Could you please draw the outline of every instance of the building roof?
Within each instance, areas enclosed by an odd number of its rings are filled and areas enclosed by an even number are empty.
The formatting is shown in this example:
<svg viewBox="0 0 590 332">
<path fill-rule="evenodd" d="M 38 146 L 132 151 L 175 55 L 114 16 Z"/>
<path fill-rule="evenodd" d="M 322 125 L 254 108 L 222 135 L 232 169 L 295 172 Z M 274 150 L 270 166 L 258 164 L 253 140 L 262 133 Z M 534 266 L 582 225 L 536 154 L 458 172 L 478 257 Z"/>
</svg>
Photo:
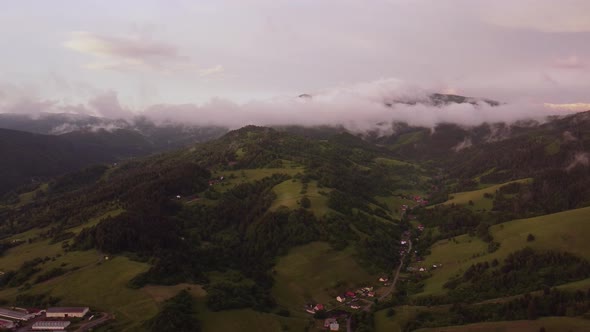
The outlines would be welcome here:
<svg viewBox="0 0 590 332">
<path fill-rule="evenodd" d="M 47 309 L 47 313 L 82 313 L 89 310 L 89 308 L 87 307 L 53 307 Z"/>
<path fill-rule="evenodd" d="M 5 317 L 11 318 L 19 320 L 27 320 L 33 317 L 25 312 L 24 312 L 0 308 L 0 316 Z"/>
<path fill-rule="evenodd" d="M 68 321 L 38 321 L 33 324 L 33 328 L 44 328 L 59 327 L 64 328 L 72 324 Z"/>
</svg>

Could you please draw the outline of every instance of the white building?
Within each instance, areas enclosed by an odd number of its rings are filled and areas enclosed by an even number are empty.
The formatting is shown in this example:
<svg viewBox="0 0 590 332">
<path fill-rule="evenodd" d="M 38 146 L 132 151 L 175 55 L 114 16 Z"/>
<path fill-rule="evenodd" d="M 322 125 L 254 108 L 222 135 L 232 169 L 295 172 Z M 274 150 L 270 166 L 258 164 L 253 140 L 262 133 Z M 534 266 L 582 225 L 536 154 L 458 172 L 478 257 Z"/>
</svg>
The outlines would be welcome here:
<svg viewBox="0 0 590 332">
<path fill-rule="evenodd" d="M 55 317 L 59 318 L 74 317 L 82 317 L 86 315 L 89 311 L 89 307 L 53 307 L 46 310 L 46 317 Z"/>
<path fill-rule="evenodd" d="M 25 312 L 12 310 L 1 308 L 0 309 L 0 317 L 8 318 L 11 319 L 16 320 L 27 321 L 34 317 L 34 316 L 29 314 Z"/>
<path fill-rule="evenodd" d="M 38 321 L 33 324 L 32 329 L 33 330 L 41 330 L 45 331 L 50 330 L 64 330 L 70 325 L 70 321 Z"/>
</svg>

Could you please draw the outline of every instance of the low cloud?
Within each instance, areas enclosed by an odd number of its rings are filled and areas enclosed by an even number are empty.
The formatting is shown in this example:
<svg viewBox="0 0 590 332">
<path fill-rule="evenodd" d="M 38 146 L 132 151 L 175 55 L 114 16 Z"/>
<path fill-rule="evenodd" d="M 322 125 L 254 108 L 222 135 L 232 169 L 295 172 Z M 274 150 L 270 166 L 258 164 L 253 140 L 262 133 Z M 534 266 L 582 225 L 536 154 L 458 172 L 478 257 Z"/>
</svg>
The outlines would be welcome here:
<svg viewBox="0 0 590 332">
<path fill-rule="evenodd" d="M 113 91 L 109 91 L 93 97 L 88 103 L 89 108 L 97 115 L 107 118 L 116 119 L 129 119 L 136 115 L 130 110 L 122 106 L 121 106 L 116 93 Z"/>
<path fill-rule="evenodd" d="M 429 103 L 428 95 L 437 91 L 418 88 L 394 79 L 384 79 L 376 81 L 330 89 L 308 94 L 312 97 L 284 97 L 267 100 L 258 100 L 240 104 L 224 99 L 214 99 L 201 105 L 191 104 L 178 105 L 164 104 L 153 105 L 145 110 L 143 114 L 157 121 L 176 121 L 188 123 L 219 125 L 235 128 L 250 124 L 271 126 L 290 125 L 318 126 L 323 125 L 340 125 L 354 131 L 362 131 L 373 129 L 380 123 L 404 122 L 417 126 L 433 127 L 440 123 L 455 123 L 468 126 L 478 125 L 482 123 L 511 122 L 528 119 L 541 120 L 550 115 L 572 113 L 570 108 L 548 107 L 540 103 L 536 104 L 528 102 L 505 104 L 493 107 L 483 101 L 462 104 L 452 103 L 436 106 Z"/>
<path fill-rule="evenodd" d="M 56 101 L 43 101 L 8 105 L 4 105 L 0 112 L 13 112 L 20 107 L 19 113 L 34 111 L 55 113 L 64 112 L 94 115 L 115 119 L 128 119 L 141 115 L 160 123 L 172 122 L 199 125 L 212 125 L 237 128 L 247 125 L 277 126 L 288 125 L 319 126 L 325 125 L 342 126 L 352 131 L 361 132 L 369 130 L 379 130 L 382 134 L 392 129 L 393 122 L 405 122 L 414 126 L 421 126 L 433 128 L 439 123 L 454 123 L 467 126 L 475 126 L 483 123 L 512 122 L 531 119 L 543 121 L 548 115 L 567 114 L 586 109 L 580 108 L 573 109 L 566 104 L 549 104 L 521 102 L 491 106 L 482 99 L 470 99 L 473 103 L 451 103 L 434 105 L 428 96 L 440 90 L 429 88 L 420 88 L 396 79 L 382 79 L 376 81 L 344 86 L 313 92 L 299 96 L 286 96 L 263 100 L 255 100 L 244 103 L 237 103 L 226 99 L 216 98 L 202 104 L 156 104 L 141 110 L 135 110 L 121 104 L 116 93 L 112 91 L 102 92 L 83 104 L 71 105 Z M 464 142 L 458 149 L 469 146 L 469 142 Z"/>
</svg>

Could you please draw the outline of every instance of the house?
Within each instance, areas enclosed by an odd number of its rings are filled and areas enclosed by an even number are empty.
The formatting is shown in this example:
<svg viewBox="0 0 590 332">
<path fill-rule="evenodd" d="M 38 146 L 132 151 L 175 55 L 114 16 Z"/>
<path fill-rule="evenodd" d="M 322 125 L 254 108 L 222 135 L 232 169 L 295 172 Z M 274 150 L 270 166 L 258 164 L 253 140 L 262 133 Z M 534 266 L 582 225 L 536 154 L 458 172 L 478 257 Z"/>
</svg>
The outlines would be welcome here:
<svg viewBox="0 0 590 332">
<path fill-rule="evenodd" d="M 338 331 L 339 329 L 339 325 L 337 321 L 332 323 L 329 326 L 330 331 Z"/>
<path fill-rule="evenodd" d="M 329 328 L 332 323 L 337 322 L 336 318 L 327 318 L 326 320 L 325 318 L 324 324 L 324 328 Z"/>
<path fill-rule="evenodd" d="M 348 291 L 345 293 L 346 297 L 355 298 L 356 296 L 356 294 L 355 293 L 351 291 Z"/>
<path fill-rule="evenodd" d="M 33 324 L 32 329 L 33 330 L 40 330 L 44 331 L 53 330 L 64 330 L 70 325 L 70 321 L 38 321 Z"/>
<path fill-rule="evenodd" d="M 0 320 L 0 329 L 5 330 L 10 330 L 14 328 L 15 326 L 14 322 L 9 320 L 1 319 Z"/>
<path fill-rule="evenodd" d="M 418 271 L 422 272 L 426 271 L 425 268 L 422 267 L 418 269 L 420 270 Z"/>
<path fill-rule="evenodd" d="M 89 311 L 89 307 L 53 307 L 46 310 L 46 317 L 57 317 L 61 318 L 72 317 L 84 317 Z"/>
<path fill-rule="evenodd" d="M 359 309 L 361 308 L 361 306 L 353 304 L 354 305 L 349 306 L 351 307 L 349 308 L 356 309 L 354 310 Z"/>
<path fill-rule="evenodd" d="M 315 310 L 313 311 L 319 311 L 324 310 L 324 308 L 323 304 L 316 304 L 313 309 Z"/>
<path fill-rule="evenodd" d="M 367 294 L 368 297 L 374 297 L 375 296 L 375 292 L 371 291 L 370 290 Z"/>
<path fill-rule="evenodd" d="M 27 321 L 33 318 L 34 316 L 25 312 L 0 308 L 0 317 L 2 317 L 10 319 L 23 321 Z"/>
<path fill-rule="evenodd" d="M 345 298 L 346 297 L 341 296 L 337 296 L 336 299 L 337 301 L 341 303 L 344 302 Z"/>
<path fill-rule="evenodd" d="M 382 282 L 387 282 L 388 280 L 388 278 L 384 277 L 379 278 L 379 281 Z"/>
</svg>

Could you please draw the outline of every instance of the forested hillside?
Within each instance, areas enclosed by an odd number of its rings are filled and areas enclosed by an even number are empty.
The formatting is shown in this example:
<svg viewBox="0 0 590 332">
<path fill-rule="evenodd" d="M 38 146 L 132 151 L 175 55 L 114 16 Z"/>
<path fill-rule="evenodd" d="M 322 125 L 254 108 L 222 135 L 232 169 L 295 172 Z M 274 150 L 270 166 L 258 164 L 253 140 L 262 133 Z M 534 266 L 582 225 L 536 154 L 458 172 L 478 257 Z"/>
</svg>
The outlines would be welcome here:
<svg viewBox="0 0 590 332">
<path fill-rule="evenodd" d="M 26 306 L 54 303 L 71 306 L 81 301 L 122 317 L 109 325 L 114 330 L 157 329 L 175 306 L 185 313 L 176 326 L 201 326 L 206 330 L 217 331 L 212 320 L 243 317 L 283 329 L 314 330 L 320 318 L 342 315 L 355 331 L 385 331 L 385 326 L 396 326 L 404 330 L 496 320 L 533 319 L 540 316 L 580 316 L 587 312 L 585 281 L 590 275 L 588 258 L 572 233 L 552 242 L 548 235 L 560 228 L 552 213 L 578 211 L 565 227 L 587 228 L 583 220 L 590 202 L 588 158 L 585 148 L 590 126 L 584 113 L 533 126 L 511 126 L 503 138 L 485 139 L 497 125 L 466 129 L 451 124 L 437 126 L 434 131 L 405 127 L 397 134 L 378 138 L 325 129 L 243 127 L 212 141 L 169 152 L 112 164 L 95 165 L 24 189 L 0 202 L 1 230 L 0 298 L 7 303 Z M 129 295 L 98 300 L 79 288 L 66 293 L 57 286 L 93 275 L 108 275 L 117 271 L 127 271 L 111 290 Z M 543 218 L 542 229 L 521 229 L 524 218 Z M 336 297 L 364 287 L 358 298 L 340 305 Z M 141 312 L 128 313 L 125 308 L 141 303 L 146 306 Z M 313 309 L 314 315 L 306 313 L 310 305 L 324 304 L 326 309 Z M 555 288 L 572 283 L 583 283 L 573 290 Z M 26 134 L 28 144 L 38 136 Z M 470 138 L 472 144 L 454 148 Z M 411 315 L 395 313 L 410 308 Z"/>
</svg>

